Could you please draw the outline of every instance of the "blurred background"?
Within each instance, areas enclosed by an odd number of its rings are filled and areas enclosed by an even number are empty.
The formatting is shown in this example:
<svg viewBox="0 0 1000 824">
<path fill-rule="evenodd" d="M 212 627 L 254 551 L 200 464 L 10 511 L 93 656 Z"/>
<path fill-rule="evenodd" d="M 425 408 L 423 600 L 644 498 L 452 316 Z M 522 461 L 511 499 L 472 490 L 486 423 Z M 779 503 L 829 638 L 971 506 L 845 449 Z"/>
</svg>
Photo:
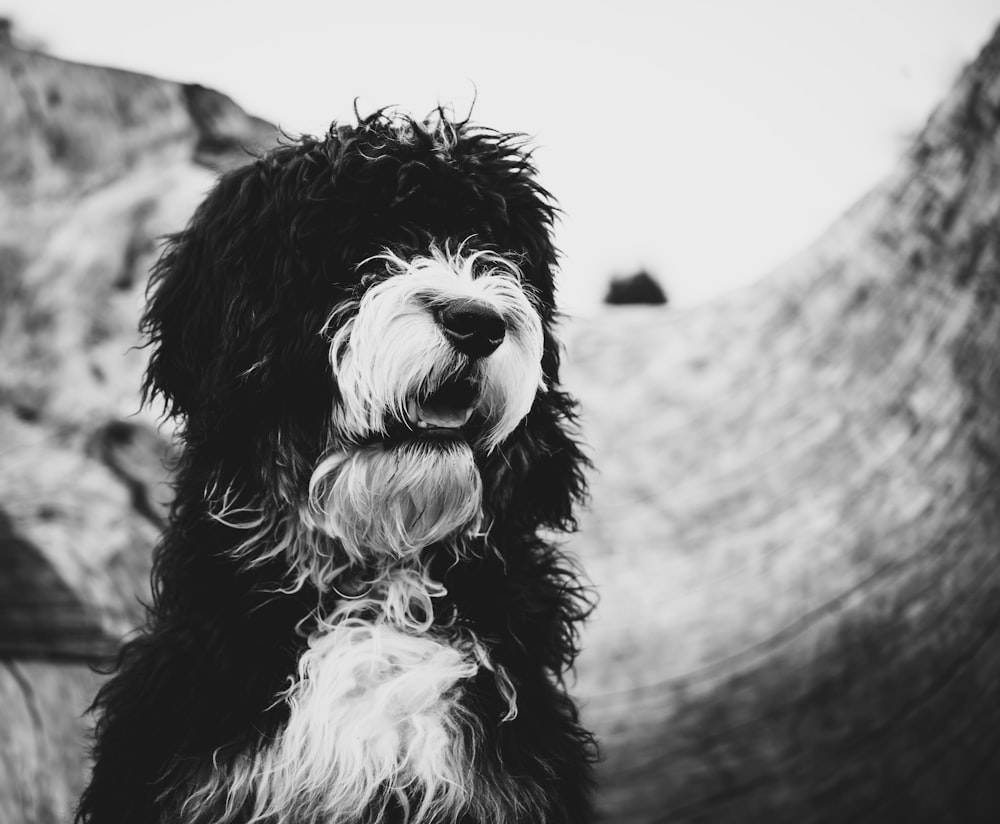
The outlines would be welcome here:
<svg viewBox="0 0 1000 824">
<path fill-rule="evenodd" d="M 607 277 L 646 269 L 662 282 L 676 306 L 691 305 L 758 278 L 813 240 L 829 223 L 892 168 L 893 162 L 998 19 L 996 0 L 753 0 L 713 0 L 708 2 L 624 0 L 610 5 L 509 0 L 501 5 L 446 1 L 427 5 L 395 0 L 373 4 L 296 0 L 274 3 L 178 0 L 162 7 L 122 0 L 7 0 L 0 8 L 55 56 L 218 88 L 247 111 L 294 133 L 323 134 L 332 119 L 352 119 L 355 101 L 362 114 L 390 104 L 419 115 L 442 102 L 488 126 L 533 135 L 542 176 L 566 212 L 558 237 L 566 256 L 562 295 L 567 311 L 590 312 L 605 293 Z"/>
<path fill-rule="evenodd" d="M 419 115 L 442 103 L 486 126 L 531 134 L 542 181 L 562 204 L 564 382 L 581 398 L 583 435 L 593 456 L 592 500 L 567 548 L 581 556 L 602 601 L 586 633 L 574 688 L 603 747 L 598 804 L 602 822 L 996 822 L 1000 816 L 1000 293 L 1000 6 L 978 0 L 617 2 L 612 10 L 541 3 L 459 4 L 230 3 L 6 0 L 0 26 L 0 824 L 65 822 L 87 773 L 84 711 L 121 636 L 141 618 L 152 548 L 169 504 L 170 431 L 137 401 L 144 360 L 135 327 L 157 238 L 180 227 L 221 170 L 246 161 L 242 146 L 268 146 L 276 131 L 322 133 L 331 122 L 391 104 Z"/>
</svg>

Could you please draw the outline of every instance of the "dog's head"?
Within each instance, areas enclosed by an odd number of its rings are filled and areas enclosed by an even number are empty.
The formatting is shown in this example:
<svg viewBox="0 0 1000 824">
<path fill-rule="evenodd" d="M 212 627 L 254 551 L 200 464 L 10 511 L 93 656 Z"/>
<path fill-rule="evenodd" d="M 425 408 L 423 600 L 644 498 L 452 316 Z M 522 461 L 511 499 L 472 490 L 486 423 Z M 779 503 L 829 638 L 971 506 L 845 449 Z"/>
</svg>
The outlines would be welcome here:
<svg viewBox="0 0 1000 824">
<path fill-rule="evenodd" d="M 456 546 L 487 530 L 503 543 L 545 527 L 572 527 L 572 505 L 583 493 L 583 457 L 570 434 L 574 404 L 558 387 L 559 352 L 553 333 L 555 249 L 550 238 L 555 206 L 534 178 L 534 169 L 520 137 L 475 128 L 439 113 L 428 123 L 377 113 L 353 127 L 333 127 L 323 141 L 305 137 L 221 178 L 184 231 L 170 238 L 153 276 L 143 327 L 153 347 L 145 385 L 146 397 L 161 395 L 169 411 L 183 419 L 188 471 L 203 485 L 214 517 L 268 539 L 269 550 L 256 538 L 241 543 L 244 552 L 291 552 L 297 575 L 324 578 L 318 556 L 348 564 L 363 563 L 375 556 L 404 556 L 436 543 Z"/>
</svg>

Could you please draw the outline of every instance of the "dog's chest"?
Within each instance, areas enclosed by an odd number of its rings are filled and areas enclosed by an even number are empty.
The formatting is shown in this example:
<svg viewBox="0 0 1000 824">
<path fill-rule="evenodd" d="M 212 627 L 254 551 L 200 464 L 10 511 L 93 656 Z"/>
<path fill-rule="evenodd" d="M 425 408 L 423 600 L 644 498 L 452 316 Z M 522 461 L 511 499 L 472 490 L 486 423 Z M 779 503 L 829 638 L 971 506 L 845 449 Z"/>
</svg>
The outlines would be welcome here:
<svg viewBox="0 0 1000 824">
<path fill-rule="evenodd" d="M 476 674 L 485 659 L 485 650 L 463 650 L 428 635 L 408 632 L 386 623 L 365 623 L 348 620 L 313 638 L 299 663 L 298 678 L 285 696 L 291 711 L 286 726 L 262 754 L 255 777 L 258 810 L 270 815 L 296 813 L 287 820 L 337 824 L 364 820 L 389 804 L 408 811 L 408 820 L 414 823 L 450 820 L 491 791 L 484 785 L 473 787 L 476 774 L 473 761 L 481 729 L 477 720 L 461 704 L 463 685 Z"/>
</svg>

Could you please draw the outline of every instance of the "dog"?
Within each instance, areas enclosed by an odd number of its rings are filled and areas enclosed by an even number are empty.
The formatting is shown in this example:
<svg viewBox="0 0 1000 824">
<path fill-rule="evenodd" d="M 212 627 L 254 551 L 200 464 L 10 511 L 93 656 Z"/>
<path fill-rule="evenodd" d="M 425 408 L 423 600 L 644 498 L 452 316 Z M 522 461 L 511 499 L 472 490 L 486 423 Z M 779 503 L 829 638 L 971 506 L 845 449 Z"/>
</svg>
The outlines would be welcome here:
<svg viewBox="0 0 1000 824">
<path fill-rule="evenodd" d="M 554 535 L 575 529 L 574 508 L 585 499 L 588 461 L 579 441 L 575 402 L 560 386 L 554 286 L 556 204 L 539 182 L 525 137 L 481 128 L 439 110 L 424 121 L 383 110 L 317 137 L 295 138 L 220 178 L 183 231 L 169 237 L 153 271 L 141 326 L 151 353 L 143 388 L 144 402 L 162 401 L 182 440 L 170 521 L 154 553 L 152 600 L 145 625 L 127 642 L 96 700 L 92 776 L 76 810 L 78 824 L 442 824 L 584 824 L 591 819 L 595 738 L 583 727 L 564 683 L 578 650 L 578 628 L 594 604 L 577 566 L 554 544 Z"/>
</svg>

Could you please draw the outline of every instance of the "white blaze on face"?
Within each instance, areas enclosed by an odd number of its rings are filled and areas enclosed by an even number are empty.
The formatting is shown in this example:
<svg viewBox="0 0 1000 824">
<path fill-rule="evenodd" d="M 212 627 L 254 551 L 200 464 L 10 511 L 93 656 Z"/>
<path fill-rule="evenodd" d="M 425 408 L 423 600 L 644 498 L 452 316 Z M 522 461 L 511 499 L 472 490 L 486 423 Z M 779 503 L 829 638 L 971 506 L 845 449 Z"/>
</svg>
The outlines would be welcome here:
<svg viewBox="0 0 1000 824">
<path fill-rule="evenodd" d="M 541 365 L 543 338 L 541 320 L 514 264 L 488 253 L 449 257 L 435 249 L 430 256 L 407 261 L 389 253 L 376 259 L 384 260 L 391 276 L 371 287 L 362 297 L 356 313 L 334 335 L 331 346 L 331 364 L 342 400 L 334 411 L 333 429 L 346 440 L 361 440 L 384 433 L 388 424 L 408 419 L 408 404 L 471 366 L 468 358 L 454 349 L 435 320 L 432 308 L 452 301 L 473 299 L 490 307 L 503 319 L 507 330 L 503 341 L 493 353 L 472 363 L 482 385 L 476 409 L 487 418 L 480 445 L 490 451 L 506 438 L 530 409 L 537 391 L 543 387 Z"/>
</svg>

